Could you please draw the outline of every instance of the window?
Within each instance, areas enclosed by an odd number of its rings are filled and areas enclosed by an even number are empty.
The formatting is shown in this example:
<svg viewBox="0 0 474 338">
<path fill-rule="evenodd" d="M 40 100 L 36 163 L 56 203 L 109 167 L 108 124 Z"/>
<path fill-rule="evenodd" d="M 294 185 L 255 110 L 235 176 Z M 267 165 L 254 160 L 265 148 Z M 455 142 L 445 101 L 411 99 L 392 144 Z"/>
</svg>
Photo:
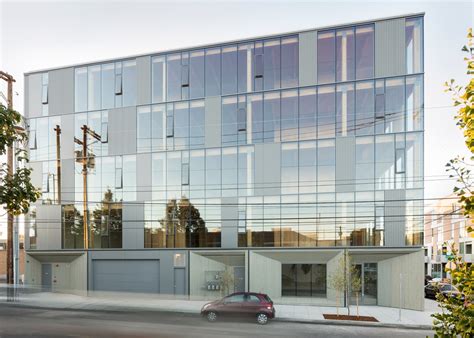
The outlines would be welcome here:
<svg viewBox="0 0 474 338">
<path fill-rule="evenodd" d="M 316 193 L 317 177 L 317 150 L 315 141 L 308 141 L 304 142 L 300 142 L 299 145 L 299 193 Z M 311 216 L 307 217 L 311 219 Z"/>
<path fill-rule="evenodd" d="M 122 95 L 123 91 L 122 77 L 121 70 L 121 66 L 118 68 L 116 68 L 115 81 L 115 95 Z M 119 104 L 118 106 L 120 106 Z M 118 73 L 119 72 L 121 73 Z M 116 99 L 117 101 L 117 98 Z"/>
<path fill-rule="evenodd" d="M 221 91 L 220 85 L 221 83 L 221 51 L 219 47 L 215 49 L 210 49 L 206 50 L 205 55 L 205 80 L 206 96 L 220 95 Z"/>
<path fill-rule="evenodd" d="M 281 92 L 281 141 L 294 141 L 298 140 L 298 93 L 295 89 Z"/>
<path fill-rule="evenodd" d="M 136 106 L 137 86 L 136 63 L 134 59 L 133 61 L 127 61 L 123 62 L 123 107 L 131 106 Z"/>
<path fill-rule="evenodd" d="M 123 177 L 122 158 L 121 156 L 117 156 L 115 160 L 115 189 L 122 189 L 123 187 Z"/>
<path fill-rule="evenodd" d="M 30 127 L 28 139 L 28 145 L 30 150 L 36 150 L 37 146 L 36 131 L 36 120 L 30 120 L 29 123 L 30 123 Z"/>
<path fill-rule="evenodd" d="M 49 73 L 43 73 L 42 76 L 42 104 L 48 104 L 48 91 L 49 77 Z M 44 113 L 43 116 L 45 116 Z"/>
<path fill-rule="evenodd" d="M 280 113 L 280 92 L 270 92 L 268 93 L 264 93 L 264 132 L 263 136 L 264 138 L 264 142 L 268 142 L 271 143 L 280 141 L 280 120 L 281 122 Z"/>
<path fill-rule="evenodd" d="M 222 48 L 222 95 L 233 94 L 237 92 L 237 46 L 230 46 Z"/>
<path fill-rule="evenodd" d="M 238 180 L 238 172 L 237 174 L 238 163 L 237 148 L 233 147 L 226 147 L 222 149 L 222 197 L 233 197 L 237 196 Z"/>
<path fill-rule="evenodd" d="M 335 109 L 336 111 L 335 102 L 335 90 L 334 86 L 326 86 L 318 88 L 318 101 L 317 105 L 318 113 L 318 139 L 326 138 L 330 138 L 335 137 Z"/>
<path fill-rule="evenodd" d="M 376 151 L 375 156 L 376 164 L 375 168 L 376 172 L 376 190 L 383 190 L 394 189 L 395 169 L 395 150 L 394 139 L 393 135 L 381 135 L 376 137 Z"/>
<path fill-rule="evenodd" d="M 362 26 L 356 27 L 355 34 L 356 43 L 355 44 L 356 47 L 355 52 L 356 74 L 356 79 L 363 79 L 370 78 L 374 76 L 374 28 L 372 24 L 367 26 Z"/>
<path fill-rule="evenodd" d="M 298 143 L 283 143 L 281 146 L 281 194 L 291 194 L 298 193 Z"/>
<path fill-rule="evenodd" d="M 317 189 L 318 193 L 327 192 L 334 192 L 335 188 L 335 171 L 336 167 L 335 144 L 335 139 L 329 140 L 322 140 L 318 141 L 317 158 L 317 179 L 318 185 Z"/>
<path fill-rule="evenodd" d="M 139 107 L 137 110 L 137 152 L 147 152 L 151 151 L 151 110 L 149 106 L 144 107 Z"/>
<path fill-rule="evenodd" d="M 250 116 L 251 126 L 252 128 L 251 138 L 248 143 L 263 143 L 263 121 L 264 123 L 263 114 L 263 101 L 262 94 L 255 94 L 247 96 L 247 108 L 248 116 Z"/>
<path fill-rule="evenodd" d="M 163 105 L 156 105 L 152 106 L 151 124 L 152 138 L 151 142 L 152 150 L 153 151 L 161 150 L 165 150 L 166 148 L 167 125 L 166 120 L 166 105 L 162 104 Z"/>
<path fill-rule="evenodd" d="M 398 174 L 405 173 L 405 149 L 396 149 L 395 155 L 396 157 L 395 169 L 395 173 Z"/>
<path fill-rule="evenodd" d="M 260 299 L 255 295 L 248 295 L 247 297 L 247 301 L 253 303 L 260 303 Z"/>
<path fill-rule="evenodd" d="M 173 134 L 174 140 L 174 149 L 188 149 L 189 145 L 189 102 L 180 102 L 174 104 L 174 125 L 173 123 L 174 130 Z"/>
<path fill-rule="evenodd" d="M 326 264 L 282 264 L 282 296 L 317 297 L 325 297 L 327 290 L 326 284 L 327 280 Z"/>
<path fill-rule="evenodd" d="M 88 104 L 87 95 L 87 81 L 88 83 L 87 74 L 87 67 L 82 68 L 76 68 L 75 71 L 75 111 L 78 112 L 87 111 L 87 102 Z"/>
<path fill-rule="evenodd" d="M 356 116 L 355 127 L 355 131 L 356 135 L 370 135 L 374 133 L 375 109 L 375 98 L 374 85 L 373 81 L 369 81 L 365 82 L 356 82 L 356 93 L 355 102 L 356 106 L 355 110 Z"/>
<path fill-rule="evenodd" d="M 167 62 L 166 66 L 167 72 L 167 101 L 175 101 L 181 99 L 181 54 L 172 54 L 167 56 Z"/>
<path fill-rule="evenodd" d="M 227 303 L 239 303 L 244 302 L 245 298 L 244 299 L 244 294 L 237 294 L 232 296 L 226 297 L 224 302 Z"/>
<path fill-rule="evenodd" d="M 406 19 L 405 37 L 406 45 L 406 58 L 407 72 L 408 74 L 417 73 L 423 72 L 423 36 L 422 32 L 423 28 L 423 19 L 420 17 L 416 18 Z"/>
<path fill-rule="evenodd" d="M 202 50 L 194 51 L 190 53 L 190 98 L 201 98 L 205 96 L 204 89 L 205 89 L 204 84 L 204 62 L 205 58 L 203 49 Z"/>
<path fill-rule="evenodd" d="M 316 88 L 306 88 L 304 89 L 300 89 L 299 96 L 299 140 L 313 140 L 317 138 L 317 109 Z"/>
<path fill-rule="evenodd" d="M 335 50 L 335 31 L 329 31 L 325 32 L 318 32 L 317 53 L 317 61 L 318 83 L 327 83 L 335 81 L 336 63 Z"/>
<path fill-rule="evenodd" d="M 397 132 L 401 132 L 405 131 L 405 93 L 404 78 L 395 78 L 391 79 L 387 79 L 385 82 L 385 132 L 388 133 Z"/>
<path fill-rule="evenodd" d="M 263 77 L 265 90 L 276 89 L 280 88 L 281 61 L 281 56 L 280 39 L 270 40 L 264 41 L 263 47 L 264 51 L 263 55 L 264 71 Z"/>
<path fill-rule="evenodd" d="M 195 101 L 191 101 L 190 106 L 190 148 L 199 148 L 204 146 L 205 142 L 205 105 L 203 100 L 197 100 Z"/>
<path fill-rule="evenodd" d="M 299 46 L 298 41 L 298 37 L 289 37 L 281 40 L 281 87 L 284 88 L 289 87 L 293 87 L 298 85 L 298 63 L 299 51 L 298 53 Z"/>
<path fill-rule="evenodd" d="M 237 112 L 237 122 L 238 130 L 239 132 L 244 131 L 246 131 L 247 121 L 247 113 L 245 108 L 239 108 Z"/>
<path fill-rule="evenodd" d="M 97 110 L 101 109 L 101 65 L 94 66 L 88 67 L 88 110 Z"/>
<path fill-rule="evenodd" d="M 184 100 L 189 99 L 189 77 L 190 79 L 189 72 L 189 54 L 187 51 L 186 53 L 182 53 L 181 58 L 181 98 Z"/>
<path fill-rule="evenodd" d="M 465 250 L 466 254 L 472 254 L 472 244 L 470 243 L 468 244 L 467 242 L 465 245 Z"/>
<path fill-rule="evenodd" d="M 374 158 L 375 158 L 374 153 L 375 152 L 374 145 L 374 139 L 371 135 L 367 137 L 356 137 L 356 152 L 355 156 L 356 166 L 356 191 L 374 191 L 374 171 L 375 167 Z"/>
<path fill-rule="evenodd" d="M 50 173 L 43 173 L 42 182 L 42 192 L 45 193 L 49 193 L 50 189 L 49 181 L 50 175 Z"/>
<path fill-rule="evenodd" d="M 355 49 L 354 28 L 347 28 L 349 29 L 338 30 L 336 34 L 336 78 L 337 82 L 354 80 L 355 76 Z"/>
<path fill-rule="evenodd" d="M 105 64 L 101 65 L 101 105 L 102 109 L 107 109 L 114 108 L 115 104 L 114 85 L 114 80 L 115 66 L 112 62 L 112 64 Z"/>
<path fill-rule="evenodd" d="M 174 136 L 174 121 L 172 105 L 171 105 L 171 109 L 168 108 L 170 105 L 168 105 L 167 110 L 166 121 L 166 135 L 168 138 Z"/>
<path fill-rule="evenodd" d="M 238 113 L 237 97 L 235 96 L 233 97 L 226 97 L 222 99 L 222 144 L 227 145 L 233 145 L 237 144 L 238 127 L 237 123 L 238 123 L 237 111 Z"/>
<path fill-rule="evenodd" d="M 423 76 L 410 76 L 406 78 L 406 107 L 407 113 L 406 120 L 406 125 L 407 131 L 415 131 L 422 130 L 423 126 L 423 105 L 424 107 L 423 98 Z"/>
<path fill-rule="evenodd" d="M 181 172 L 181 184 L 184 185 L 189 185 L 189 164 L 187 163 L 182 163 Z"/>
<path fill-rule="evenodd" d="M 238 92 L 241 93 L 252 92 L 253 76 L 252 56 L 253 50 L 253 44 L 244 44 L 238 46 L 237 66 L 238 70 L 238 76 L 237 74 L 238 82 Z"/>
<path fill-rule="evenodd" d="M 166 101 L 166 61 L 164 56 L 152 57 L 152 103 L 160 103 Z"/>
<path fill-rule="evenodd" d="M 385 129 L 385 84 L 384 80 L 377 80 L 375 86 L 375 133 L 379 134 L 384 133 Z"/>
<path fill-rule="evenodd" d="M 101 125 L 101 142 L 104 143 L 108 143 L 108 122 L 102 122 Z"/>
<path fill-rule="evenodd" d="M 337 86 L 336 103 L 336 136 L 343 136 L 354 135 L 355 119 L 355 103 L 354 84 L 343 84 Z"/>
</svg>

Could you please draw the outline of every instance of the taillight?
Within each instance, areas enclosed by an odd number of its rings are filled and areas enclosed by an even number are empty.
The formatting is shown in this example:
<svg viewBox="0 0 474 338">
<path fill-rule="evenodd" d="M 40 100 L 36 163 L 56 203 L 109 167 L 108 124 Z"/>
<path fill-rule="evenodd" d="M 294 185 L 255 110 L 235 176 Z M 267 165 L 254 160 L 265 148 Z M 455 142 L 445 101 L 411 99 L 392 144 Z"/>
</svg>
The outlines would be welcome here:
<svg viewBox="0 0 474 338">
<path fill-rule="evenodd" d="M 272 309 L 272 306 L 267 306 L 267 309 L 270 310 Z"/>
</svg>

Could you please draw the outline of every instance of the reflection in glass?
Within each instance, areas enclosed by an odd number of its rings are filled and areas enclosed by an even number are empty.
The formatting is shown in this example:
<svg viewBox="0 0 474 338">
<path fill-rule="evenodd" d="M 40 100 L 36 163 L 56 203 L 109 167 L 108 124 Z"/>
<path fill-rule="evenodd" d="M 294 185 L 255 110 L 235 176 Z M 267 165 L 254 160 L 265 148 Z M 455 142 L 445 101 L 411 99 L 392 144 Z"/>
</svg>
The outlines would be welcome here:
<svg viewBox="0 0 474 338">
<path fill-rule="evenodd" d="M 423 109 L 424 105 L 423 98 L 423 76 L 411 76 L 406 78 L 406 96 L 407 124 L 407 131 L 415 131 L 422 130 L 423 126 Z"/>
<path fill-rule="evenodd" d="M 340 82 L 345 81 L 349 81 L 354 80 L 355 76 L 355 52 L 354 29 L 349 27 L 348 29 L 338 30 L 336 34 L 336 57 L 337 61 L 336 66 L 336 81 Z"/>
<path fill-rule="evenodd" d="M 270 40 L 264 41 L 263 53 L 264 57 L 263 59 L 264 69 L 263 77 L 264 79 L 264 90 L 275 89 L 280 88 L 280 80 L 281 60 L 280 43 L 280 39 L 276 39 L 274 40 Z"/>
<path fill-rule="evenodd" d="M 115 104 L 114 79 L 115 81 L 115 67 L 113 63 L 109 64 L 103 64 L 101 67 L 101 86 L 102 90 L 101 91 L 102 109 L 107 109 L 114 108 Z"/>
<path fill-rule="evenodd" d="M 315 140 L 317 136 L 317 123 L 316 88 L 306 88 L 304 89 L 300 89 L 299 94 L 299 140 Z"/>
<path fill-rule="evenodd" d="M 229 46 L 222 49 L 222 94 L 224 95 L 229 94 L 233 94 L 237 92 L 237 46 Z"/>
<path fill-rule="evenodd" d="M 252 86 L 253 80 L 253 69 L 252 60 L 253 48 L 253 44 L 244 44 L 238 46 L 238 92 L 241 93 L 251 92 L 253 90 Z"/>
<path fill-rule="evenodd" d="M 298 93 L 295 89 L 281 92 L 281 141 L 294 141 L 298 140 Z"/>
<path fill-rule="evenodd" d="M 393 135 L 380 135 L 376 137 L 375 157 L 376 163 L 375 169 L 376 181 L 376 189 L 379 190 L 394 189 L 395 169 L 395 150 L 394 139 Z"/>
<path fill-rule="evenodd" d="M 205 96 L 204 91 L 204 50 L 197 50 L 199 51 L 194 51 L 190 53 L 190 98 L 200 98 Z"/>
<path fill-rule="evenodd" d="M 190 149 L 204 147 L 205 139 L 205 109 L 203 100 L 190 101 Z"/>
<path fill-rule="evenodd" d="M 387 79 L 385 82 L 385 133 L 398 132 L 403 132 L 405 129 L 405 93 L 404 78 L 396 78 L 392 79 Z"/>
<path fill-rule="evenodd" d="M 336 136 L 347 136 L 354 135 L 355 121 L 355 105 L 354 84 L 346 84 L 338 85 L 337 87 L 336 102 L 337 100 L 336 111 Z"/>
<path fill-rule="evenodd" d="M 87 95 L 87 84 L 88 80 L 87 67 L 77 68 L 75 70 L 75 112 L 87 111 L 87 106 L 88 102 Z"/>
<path fill-rule="evenodd" d="M 221 80 L 221 52 L 220 48 L 206 50 L 205 55 L 205 80 L 206 96 L 212 96 L 221 94 L 221 90 L 220 86 Z"/>
<path fill-rule="evenodd" d="M 160 103 L 166 101 L 166 62 L 164 56 L 161 56 L 152 58 L 152 103 Z"/>
<path fill-rule="evenodd" d="M 423 26 L 423 19 L 420 17 L 416 18 L 406 19 L 406 36 L 405 40 L 406 44 L 406 57 L 407 73 L 409 74 L 423 72 L 423 36 L 422 32 Z"/>
<path fill-rule="evenodd" d="M 317 53 L 317 61 L 318 83 L 329 83 L 335 81 L 336 63 L 335 58 L 335 31 L 329 31 L 325 32 L 318 32 Z"/>
<path fill-rule="evenodd" d="M 136 106 L 137 88 L 136 62 L 134 59 L 133 61 L 127 61 L 123 62 L 123 71 L 122 69 L 123 75 L 123 107 L 131 106 Z"/>
<path fill-rule="evenodd" d="M 317 107 L 318 111 L 318 139 L 330 138 L 335 136 L 335 113 L 336 109 L 335 104 L 335 93 L 334 86 L 326 86 L 318 88 L 318 103 Z"/>
<path fill-rule="evenodd" d="M 356 72 L 356 79 L 364 79 L 373 77 L 374 73 L 374 25 L 369 25 L 367 26 L 360 26 L 356 27 L 356 48 L 355 52 Z"/>
<path fill-rule="evenodd" d="M 355 127 L 356 135 L 370 135 L 374 133 L 375 107 L 375 100 L 374 85 L 373 81 L 369 81 L 365 82 L 356 82 L 356 95 L 355 99 L 356 105 L 356 116 Z"/>
<path fill-rule="evenodd" d="M 166 101 L 175 101 L 181 99 L 181 54 L 175 54 L 167 55 L 166 59 L 167 63 L 166 62 L 167 78 L 167 94 Z"/>
<path fill-rule="evenodd" d="M 283 38 L 281 41 L 281 87 L 284 88 L 289 87 L 293 87 L 298 85 L 298 56 L 299 50 L 298 37 L 290 37 L 288 38 Z"/>
<path fill-rule="evenodd" d="M 280 142 L 280 92 L 270 92 L 264 94 L 264 133 L 263 131 L 264 138 L 264 142 L 269 143 Z"/>
</svg>

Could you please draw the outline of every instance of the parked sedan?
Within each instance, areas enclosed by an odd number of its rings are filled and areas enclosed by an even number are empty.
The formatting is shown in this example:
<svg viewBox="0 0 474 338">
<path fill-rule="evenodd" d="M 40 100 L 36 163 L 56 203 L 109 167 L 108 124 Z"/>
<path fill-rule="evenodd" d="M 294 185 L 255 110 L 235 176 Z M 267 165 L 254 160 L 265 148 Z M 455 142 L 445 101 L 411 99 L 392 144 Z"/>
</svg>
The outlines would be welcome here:
<svg viewBox="0 0 474 338">
<path fill-rule="evenodd" d="M 454 286 L 448 283 L 435 283 L 431 282 L 433 283 L 428 283 L 425 287 L 425 298 L 427 298 L 436 299 L 436 295 L 439 293 L 446 297 L 457 297 L 461 294 L 458 289 Z M 461 296 L 461 300 L 464 300 L 464 296 L 462 294 Z"/>
<path fill-rule="evenodd" d="M 264 325 L 271 319 L 275 318 L 275 311 L 272 300 L 265 294 L 245 292 L 238 292 L 227 296 L 219 300 L 205 304 L 201 310 L 201 315 L 207 318 L 208 321 L 212 322 L 216 321 L 218 317 L 222 316 L 237 317 L 246 317 L 255 318 L 258 324 Z"/>
</svg>

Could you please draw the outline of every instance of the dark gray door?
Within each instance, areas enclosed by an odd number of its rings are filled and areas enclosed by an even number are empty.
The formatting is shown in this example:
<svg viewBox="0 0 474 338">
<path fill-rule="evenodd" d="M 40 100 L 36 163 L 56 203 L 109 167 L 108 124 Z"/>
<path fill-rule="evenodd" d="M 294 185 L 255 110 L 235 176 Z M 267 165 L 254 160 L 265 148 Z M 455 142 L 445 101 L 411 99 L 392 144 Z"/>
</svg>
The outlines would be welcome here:
<svg viewBox="0 0 474 338">
<path fill-rule="evenodd" d="M 52 265 L 50 264 L 43 264 L 41 265 L 42 269 L 42 274 L 41 281 L 42 287 L 44 291 L 51 291 L 52 289 Z"/>
<path fill-rule="evenodd" d="M 185 269 L 183 268 L 175 268 L 174 271 L 174 294 L 177 295 L 182 295 L 186 294 L 185 285 Z"/>
<path fill-rule="evenodd" d="M 245 290 L 245 268 L 243 267 L 234 267 L 234 292 L 244 292 Z"/>
<path fill-rule="evenodd" d="M 93 290 L 110 291 L 136 292 L 149 293 L 159 293 L 159 260 L 93 260 Z"/>
</svg>

